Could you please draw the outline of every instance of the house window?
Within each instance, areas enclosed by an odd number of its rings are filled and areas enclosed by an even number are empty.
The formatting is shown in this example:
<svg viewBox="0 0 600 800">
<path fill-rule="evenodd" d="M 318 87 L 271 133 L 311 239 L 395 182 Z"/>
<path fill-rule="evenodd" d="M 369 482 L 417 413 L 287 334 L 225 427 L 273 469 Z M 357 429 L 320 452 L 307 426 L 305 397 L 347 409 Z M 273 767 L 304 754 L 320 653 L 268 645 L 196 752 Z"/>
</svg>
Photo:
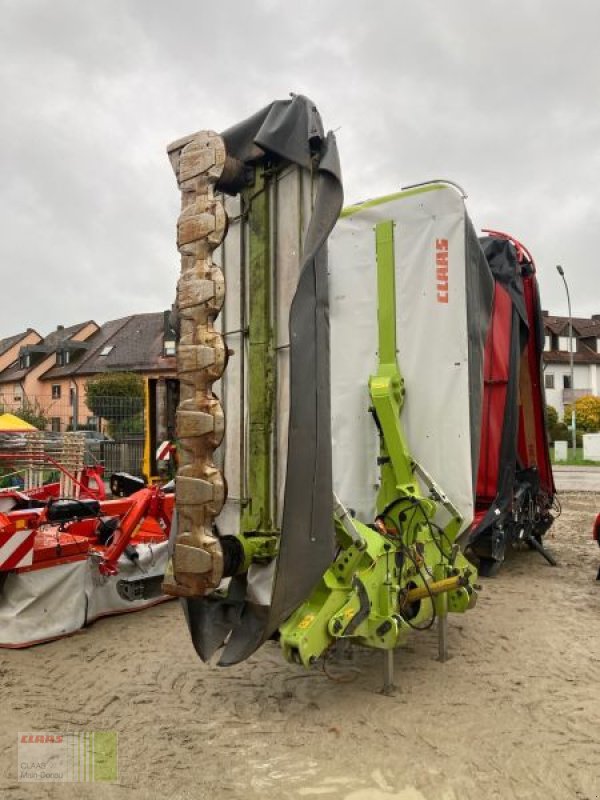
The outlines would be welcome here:
<svg viewBox="0 0 600 800">
<path fill-rule="evenodd" d="M 19 402 L 22 400 L 22 389 L 20 384 L 15 384 L 14 386 L 13 393 L 13 397 L 14 401 Z"/>
<path fill-rule="evenodd" d="M 61 395 L 61 387 L 59 384 L 56 384 L 52 385 L 52 399 L 55 400 L 60 399 Z"/>
<path fill-rule="evenodd" d="M 570 375 L 563 375 L 563 389 L 571 389 L 571 379 Z"/>
<path fill-rule="evenodd" d="M 19 369 L 29 369 L 31 366 L 31 355 L 29 353 L 22 355 L 20 355 L 19 360 Z"/>
<path fill-rule="evenodd" d="M 67 350 L 58 350 L 56 354 L 56 364 L 59 366 L 63 366 L 69 364 L 70 360 L 70 352 Z"/>
<path fill-rule="evenodd" d="M 114 346 L 112 345 L 108 345 L 103 347 L 102 351 L 100 352 L 100 356 L 104 357 L 109 355 L 114 348 Z"/>
<path fill-rule="evenodd" d="M 569 349 L 569 337 L 567 336 L 559 336 L 559 340 L 558 349 L 561 351 L 568 351 Z"/>
<path fill-rule="evenodd" d="M 547 333 L 544 337 L 544 351 L 548 352 L 551 348 L 551 338 Z"/>
<path fill-rule="evenodd" d="M 61 418 L 59 417 L 55 417 L 51 418 L 51 430 L 54 432 L 60 432 L 61 428 Z"/>
<path fill-rule="evenodd" d="M 545 374 L 544 378 L 545 386 L 546 389 L 554 389 L 555 387 L 555 378 L 554 374 Z"/>
<path fill-rule="evenodd" d="M 164 356 L 176 356 L 176 342 L 173 340 L 164 340 Z"/>
</svg>

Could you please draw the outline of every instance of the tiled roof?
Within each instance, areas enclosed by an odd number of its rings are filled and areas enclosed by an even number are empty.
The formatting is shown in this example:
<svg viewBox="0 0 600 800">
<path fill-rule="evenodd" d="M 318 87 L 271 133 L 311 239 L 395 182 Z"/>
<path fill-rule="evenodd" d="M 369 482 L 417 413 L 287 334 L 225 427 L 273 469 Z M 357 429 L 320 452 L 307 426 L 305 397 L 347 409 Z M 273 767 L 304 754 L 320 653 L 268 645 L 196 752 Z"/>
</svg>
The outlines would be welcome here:
<svg viewBox="0 0 600 800">
<path fill-rule="evenodd" d="M 591 320 L 579 320 L 579 329 L 581 337 L 600 337 L 600 320 L 589 319 Z"/>
<path fill-rule="evenodd" d="M 595 352 L 586 347 L 573 353 L 573 360 L 575 364 L 600 364 L 600 353 Z M 547 363 L 570 363 L 570 353 L 563 351 L 545 351 L 543 354 L 543 360 Z"/>
<path fill-rule="evenodd" d="M 49 379 L 69 375 L 90 375 L 102 372 L 130 371 L 139 372 L 170 371 L 175 369 L 175 357 L 163 357 L 164 312 L 155 312 L 143 314 L 132 315 L 105 323 L 97 334 L 89 339 L 89 350 L 64 367 L 53 367 L 43 375 L 41 379 Z"/>
<path fill-rule="evenodd" d="M 36 333 L 35 329 L 28 328 L 26 331 L 0 340 L 0 356 L 4 355 L 7 351 L 21 340 L 25 338 L 29 333 Z"/>
<path fill-rule="evenodd" d="M 8 368 L 0 373 L 0 384 L 5 383 L 18 382 L 27 375 L 29 369 L 20 369 L 18 365 L 20 363 L 16 361 L 16 364 Z"/>
<path fill-rule="evenodd" d="M 88 347 L 86 351 L 73 354 L 69 363 L 62 366 L 54 365 L 40 377 L 43 379 L 58 378 L 75 374 L 81 371 L 86 372 L 85 366 L 95 358 L 106 344 L 131 317 L 127 317 L 107 322 L 95 333 L 87 340 Z"/>
<path fill-rule="evenodd" d="M 600 336 L 600 320 L 596 320 L 588 318 L 578 318 L 574 317 L 572 321 L 574 332 L 580 336 Z M 543 320 L 545 328 L 549 329 L 553 333 L 557 335 L 568 335 L 569 318 L 564 316 L 544 315 Z"/>
<path fill-rule="evenodd" d="M 42 354 L 44 359 L 51 353 L 58 349 L 59 345 L 66 340 L 70 340 L 75 335 L 89 324 L 94 324 L 92 320 L 66 327 L 58 328 L 49 334 L 37 344 L 27 345 L 24 349 L 35 353 L 37 347 Z M 28 373 L 30 368 L 20 369 L 18 360 L 15 363 L 0 373 L 0 383 L 17 382 L 21 380 Z"/>
<path fill-rule="evenodd" d="M 91 324 L 97 324 L 92 320 L 88 320 L 82 323 L 75 324 L 71 326 L 58 328 L 46 336 L 40 344 L 46 345 L 56 350 L 62 342 L 70 339 L 88 325 Z"/>
</svg>

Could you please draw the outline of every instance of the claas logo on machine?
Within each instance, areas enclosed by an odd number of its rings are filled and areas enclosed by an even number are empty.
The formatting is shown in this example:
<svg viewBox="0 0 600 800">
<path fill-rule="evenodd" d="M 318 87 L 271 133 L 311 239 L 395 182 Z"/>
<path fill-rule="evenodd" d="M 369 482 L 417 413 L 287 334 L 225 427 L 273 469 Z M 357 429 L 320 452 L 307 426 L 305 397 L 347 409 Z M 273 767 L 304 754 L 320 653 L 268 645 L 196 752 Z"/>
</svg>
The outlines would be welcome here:
<svg viewBox="0 0 600 800">
<path fill-rule="evenodd" d="M 437 291 L 436 296 L 437 302 L 447 304 L 449 287 L 448 278 L 448 239 L 436 239 L 436 287 Z"/>
<path fill-rule="evenodd" d="M 49 744 L 47 743 L 59 744 L 63 742 L 63 735 L 31 734 L 21 734 L 20 738 L 20 742 L 26 744 Z"/>
</svg>

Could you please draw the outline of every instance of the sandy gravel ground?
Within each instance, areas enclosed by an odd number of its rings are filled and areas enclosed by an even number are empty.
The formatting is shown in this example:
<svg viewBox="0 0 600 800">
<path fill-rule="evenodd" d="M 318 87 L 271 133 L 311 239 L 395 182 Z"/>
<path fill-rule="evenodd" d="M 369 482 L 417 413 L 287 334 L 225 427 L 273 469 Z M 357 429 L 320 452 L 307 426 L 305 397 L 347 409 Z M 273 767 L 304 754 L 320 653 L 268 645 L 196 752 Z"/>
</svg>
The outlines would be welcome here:
<svg viewBox="0 0 600 800">
<path fill-rule="evenodd" d="M 195 657 L 178 603 L 169 603 L 138 614 L 101 621 L 75 637 L 24 651 L 1 651 L 0 798 L 21 799 L 98 798 L 110 800 L 233 798 L 364 800 L 488 800 L 513 798 L 597 800 L 600 796 L 600 584 L 595 581 L 600 552 L 590 540 L 592 520 L 600 505 L 599 494 L 563 495 L 564 512 L 547 541 L 561 562 L 555 570 L 533 552 L 517 554 L 496 579 L 486 581 L 477 609 L 463 617 L 451 617 L 450 641 L 453 658 L 446 664 L 436 662 L 436 637 L 432 632 L 416 635 L 396 657 L 398 692 L 393 698 L 381 696 L 381 660 L 376 654 L 360 653 L 352 665 L 340 667 L 352 683 L 336 683 L 319 671 L 308 672 L 282 662 L 276 644 L 269 644 L 245 664 L 224 671 L 202 665 Z M 17 780 L 16 731 L 116 729 L 119 735 L 120 783 L 112 785 L 19 784 Z"/>
</svg>

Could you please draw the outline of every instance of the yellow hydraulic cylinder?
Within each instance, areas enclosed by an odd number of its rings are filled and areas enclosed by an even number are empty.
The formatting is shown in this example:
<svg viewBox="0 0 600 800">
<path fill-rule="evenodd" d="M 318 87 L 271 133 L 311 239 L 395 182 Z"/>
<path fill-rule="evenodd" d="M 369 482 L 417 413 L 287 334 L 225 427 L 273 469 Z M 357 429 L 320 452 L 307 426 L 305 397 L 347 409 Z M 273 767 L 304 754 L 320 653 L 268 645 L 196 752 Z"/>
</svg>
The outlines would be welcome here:
<svg viewBox="0 0 600 800">
<path fill-rule="evenodd" d="M 429 583 L 423 586 L 417 587 L 408 591 L 404 597 L 404 601 L 403 606 L 425 598 L 452 591 L 464 585 L 465 583 L 464 577 L 457 575 L 442 580 Z"/>
</svg>

